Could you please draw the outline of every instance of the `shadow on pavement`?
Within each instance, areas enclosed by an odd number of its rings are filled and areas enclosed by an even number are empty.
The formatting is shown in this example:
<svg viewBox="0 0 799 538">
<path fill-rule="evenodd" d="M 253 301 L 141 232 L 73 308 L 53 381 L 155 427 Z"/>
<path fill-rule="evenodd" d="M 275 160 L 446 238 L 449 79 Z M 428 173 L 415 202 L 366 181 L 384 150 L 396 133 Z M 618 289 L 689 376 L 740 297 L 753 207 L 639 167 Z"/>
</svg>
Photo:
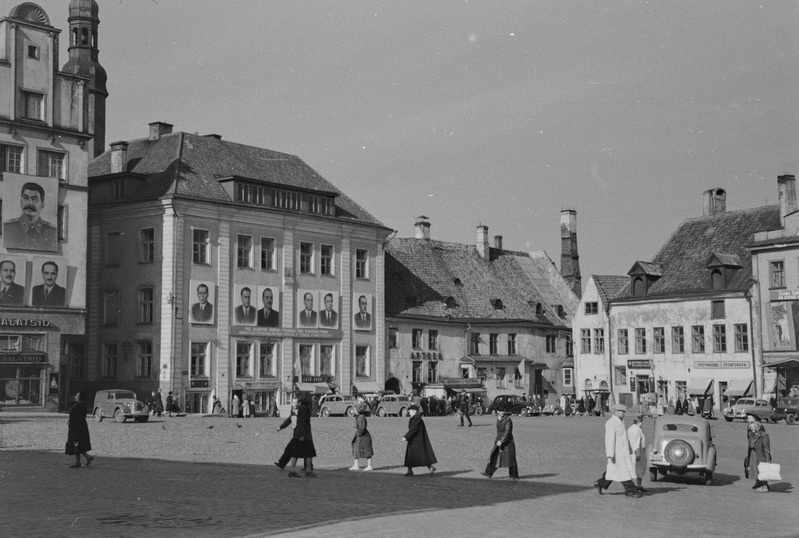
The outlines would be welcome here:
<svg viewBox="0 0 799 538">
<path fill-rule="evenodd" d="M 793 493 L 793 487 L 792 483 L 788 482 L 775 482 L 770 485 L 770 493 Z"/>
</svg>

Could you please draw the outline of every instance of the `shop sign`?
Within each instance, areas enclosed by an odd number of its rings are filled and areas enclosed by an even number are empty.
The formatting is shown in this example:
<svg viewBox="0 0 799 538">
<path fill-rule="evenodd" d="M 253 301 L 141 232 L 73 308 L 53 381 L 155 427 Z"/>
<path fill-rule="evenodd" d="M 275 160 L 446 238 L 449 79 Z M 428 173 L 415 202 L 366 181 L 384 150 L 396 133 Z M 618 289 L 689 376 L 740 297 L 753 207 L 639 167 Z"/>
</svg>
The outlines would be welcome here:
<svg viewBox="0 0 799 538">
<path fill-rule="evenodd" d="M 207 379 L 192 379 L 190 384 L 191 388 L 208 388 L 209 384 L 209 380 Z"/>
<path fill-rule="evenodd" d="M 0 354 L 0 362 L 5 363 L 41 363 L 46 361 L 46 356 L 43 354 L 35 354 L 31 355 L 27 354 Z"/>
<path fill-rule="evenodd" d="M 693 366 L 698 369 L 737 369 L 748 368 L 752 365 L 748 362 L 726 361 L 696 361 Z"/>
<path fill-rule="evenodd" d="M 326 383 L 329 377 L 325 376 L 317 376 L 303 375 L 302 378 L 302 382 L 307 383 Z"/>
<path fill-rule="evenodd" d="M 770 291 L 770 299 L 773 301 L 778 301 L 799 300 L 799 289 L 793 289 L 789 290 L 785 289 L 786 290 L 774 290 Z"/>
<path fill-rule="evenodd" d="M 39 319 L 26 319 L 4 318 L 0 318 L 0 327 L 50 327 L 51 325 L 49 320 Z"/>
<path fill-rule="evenodd" d="M 650 360 L 627 360 L 628 368 L 633 369 L 650 369 L 651 365 Z"/>
<path fill-rule="evenodd" d="M 481 388 L 482 386 L 481 380 L 478 378 L 444 378 L 442 381 L 445 387 L 473 388 Z"/>
</svg>

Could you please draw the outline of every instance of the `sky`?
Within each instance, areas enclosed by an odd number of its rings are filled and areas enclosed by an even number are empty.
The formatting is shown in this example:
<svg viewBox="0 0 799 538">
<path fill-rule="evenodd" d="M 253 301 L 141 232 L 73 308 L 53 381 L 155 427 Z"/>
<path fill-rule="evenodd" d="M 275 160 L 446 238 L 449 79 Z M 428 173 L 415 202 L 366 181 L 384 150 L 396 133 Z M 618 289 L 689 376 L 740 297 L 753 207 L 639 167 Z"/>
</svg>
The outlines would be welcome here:
<svg viewBox="0 0 799 538">
<path fill-rule="evenodd" d="M 489 226 L 489 236 L 502 235 L 505 249 L 523 251 L 544 250 L 560 266 L 560 210 L 576 209 L 580 264 L 584 283 L 591 274 L 626 274 L 636 260 L 649 260 L 684 219 L 702 216 L 702 192 L 715 187 L 726 189 L 728 211 L 777 203 L 777 175 L 799 172 L 799 2 L 720 0 L 653 2 L 619 0 L 391 1 L 357 0 L 293 1 L 215 0 L 99 0 L 99 60 L 108 73 L 107 143 L 146 137 L 149 122 L 165 121 L 179 131 L 221 135 L 225 140 L 297 155 L 401 237 L 413 236 L 416 216 L 430 217 L 432 239 L 475 244 L 477 225 Z M 39 0 L 54 26 L 61 29 L 61 65 L 67 61 L 67 0 Z"/>
</svg>

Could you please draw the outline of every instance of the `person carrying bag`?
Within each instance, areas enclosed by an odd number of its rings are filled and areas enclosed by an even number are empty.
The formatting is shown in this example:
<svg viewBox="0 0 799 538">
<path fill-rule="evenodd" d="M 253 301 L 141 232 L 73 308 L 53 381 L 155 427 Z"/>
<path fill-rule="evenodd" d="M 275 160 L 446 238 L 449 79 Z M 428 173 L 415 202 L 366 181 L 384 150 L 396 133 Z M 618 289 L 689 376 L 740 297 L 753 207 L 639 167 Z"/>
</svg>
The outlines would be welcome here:
<svg viewBox="0 0 799 538">
<path fill-rule="evenodd" d="M 768 480 L 778 480 L 782 478 L 779 475 L 779 466 L 771 463 L 770 439 L 763 426 L 759 417 L 753 414 L 747 414 L 747 440 L 748 450 L 746 458 L 744 462 L 746 466 L 746 477 L 754 475 L 756 479 L 752 489 L 758 492 L 769 492 Z"/>
</svg>

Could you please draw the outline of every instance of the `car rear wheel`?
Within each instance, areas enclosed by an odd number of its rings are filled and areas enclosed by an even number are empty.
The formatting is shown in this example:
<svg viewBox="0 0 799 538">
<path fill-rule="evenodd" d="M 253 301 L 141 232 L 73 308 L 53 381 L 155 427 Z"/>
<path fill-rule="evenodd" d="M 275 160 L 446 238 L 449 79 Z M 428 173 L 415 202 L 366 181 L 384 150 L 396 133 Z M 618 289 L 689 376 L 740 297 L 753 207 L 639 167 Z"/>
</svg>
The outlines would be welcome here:
<svg viewBox="0 0 799 538">
<path fill-rule="evenodd" d="M 325 417 L 329 417 L 330 415 L 330 410 L 328 407 L 324 407 L 321 412 L 321 416 Z"/>
<path fill-rule="evenodd" d="M 671 465 L 678 468 L 685 467 L 693 462 L 695 458 L 695 454 L 693 449 L 686 441 L 679 439 L 675 439 L 668 443 L 664 451 L 664 457 Z"/>
<path fill-rule="evenodd" d="M 95 420 L 98 422 L 102 422 L 103 418 L 103 416 L 101 410 L 98 408 L 97 408 L 94 413 Z"/>
<path fill-rule="evenodd" d="M 352 407 L 348 407 L 345 412 L 346 416 L 351 417 L 355 416 L 355 409 Z"/>
<path fill-rule="evenodd" d="M 398 416 L 402 417 L 406 417 L 407 415 L 407 411 L 404 407 L 400 409 L 398 413 Z"/>
<path fill-rule="evenodd" d="M 386 412 L 385 408 L 381 407 L 377 409 L 377 415 L 380 417 L 385 417 L 387 413 Z"/>
<path fill-rule="evenodd" d="M 728 422 L 732 422 L 733 420 L 733 418 L 731 417 L 726 417 L 725 415 L 725 420 Z"/>
<path fill-rule="evenodd" d="M 795 415 L 791 413 L 786 415 L 786 424 L 792 425 L 795 424 Z"/>
<path fill-rule="evenodd" d="M 114 420 L 118 423 L 124 423 L 126 420 L 126 418 L 122 411 L 118 408 L 117 408 L 114 413 Z"/>
</svg>

